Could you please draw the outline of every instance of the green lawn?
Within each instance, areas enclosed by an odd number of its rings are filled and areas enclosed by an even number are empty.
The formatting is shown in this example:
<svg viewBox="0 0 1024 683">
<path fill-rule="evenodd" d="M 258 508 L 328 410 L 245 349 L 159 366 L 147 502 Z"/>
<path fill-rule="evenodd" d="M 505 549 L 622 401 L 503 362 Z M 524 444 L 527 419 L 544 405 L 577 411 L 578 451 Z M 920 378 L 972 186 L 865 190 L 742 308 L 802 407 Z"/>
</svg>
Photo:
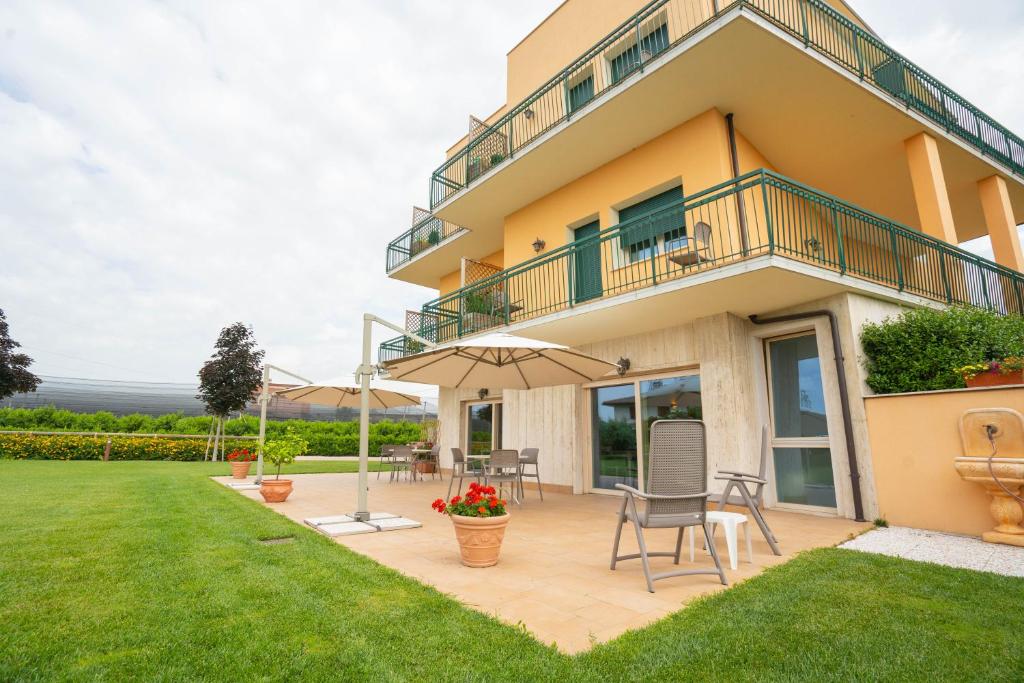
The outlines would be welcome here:
<svg viewBox="0 0 1024 683">
<path fill-rule="evenodd" d="M 1024 680 L 1024 580 L 951 569 L 833 549 L 812 552 L 646 628 L 576 657 L 563 656 L 520 630 L 500 624 L 297 525 L 206 478 L 227 469 L 224 464 L 141 462 L 0 462 L 0 476 L 5 483 L 0 512 L 0 680 L 187 680 L 512 680 L 879 680 Z M 289 471 L 340 470 L 355 463 L 302 462 Z M 293 542 L 268 545 L 259 540 L 293 535 Z"/>
</svg>

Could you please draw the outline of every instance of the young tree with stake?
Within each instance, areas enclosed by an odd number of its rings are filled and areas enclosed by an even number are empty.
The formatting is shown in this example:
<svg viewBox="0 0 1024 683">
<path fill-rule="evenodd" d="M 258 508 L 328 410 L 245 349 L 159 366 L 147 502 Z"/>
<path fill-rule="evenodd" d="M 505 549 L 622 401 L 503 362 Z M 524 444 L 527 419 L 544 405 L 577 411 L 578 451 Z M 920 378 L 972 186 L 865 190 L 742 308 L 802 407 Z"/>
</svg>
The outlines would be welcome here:
<svg viewBox="0 0 1024 683">
<path fill-rule="evenodd" d="M 207 412 L 214 417 L 207 448 L 207 457 L 209 457 L 211 440 L 213 447 L 212 459 L 217 461 L 218 447 L 223 457 L 224 445 L 224 421 L 231 412 L 242 411 L 262 384 L 262 362 L 264 351 L 257 349 L 252 329 L 239 321 L 222 329 L 215 345 L 215 352 L 199 371 L 200 391 L 197 397 L 204 402 Z"/>
</svg>

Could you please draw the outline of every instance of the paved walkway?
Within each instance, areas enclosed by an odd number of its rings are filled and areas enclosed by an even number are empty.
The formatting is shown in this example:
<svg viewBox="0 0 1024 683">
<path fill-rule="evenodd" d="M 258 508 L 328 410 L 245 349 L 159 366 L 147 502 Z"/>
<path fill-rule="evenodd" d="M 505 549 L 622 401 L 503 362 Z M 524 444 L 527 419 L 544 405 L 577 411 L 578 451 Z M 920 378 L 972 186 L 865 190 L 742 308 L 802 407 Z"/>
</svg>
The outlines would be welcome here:
<svg viewBox="0 0 1024 683">
<path fill-rule="evenodd" d="M 717 578 L 706 575 L 673 578 L 658 582 L 654 595 L 646 590 L 639 561 L 623 561 L 616 572 L 609 569 L 610 552 L 620 498 L 602 495 L 570 495 L 546 491 L 543 503 L 529 488 L 523 506 L 513 506 L 499 565 L 485 570 L 462 567 L 450 520 L 429 508 L 434 499 L 446 496 L 449 481 L 430 480 L 389 484 L 387 476 L 370 475 L 370 510 L 396 514 L 422 522 L 422 528 L 336 538 L 337 542 L 442 591 L 469 606 L 514 625 L 521 624 L 543 642 L 556 645 L 564 652 L 577 652 L 620 635 L 626 630 L 645 626 L 680 609 L 694 599 L 723 589 Z M 751 529 L 754 557 L 750 564 L 743 550 L 737 570 L 724 566 L 731 585 L 754 576 L 768 567 L 785 562 L 799 551 L 838 544 L 871 527 L 848 520 L 769 510 L 766 517 L 778 537 L 784 556 L 774 557 L 756 526 Z M 293 475 L 294 493 L 286 502 L 269 506 L 300 524 L 306 518 L 349 513 L 354 509 L 357 475 L 351 473 Z M 657 529 L 648 531 L 647 540 L 653 550 L 674 549 L 675 531 Z M 632 528 L 624 529 L 622 553 L 635 552 L 636 542 Z M 653 558 L 652 567 L 656 573 L 673 567 L 670 558 Z M 698 548 L 694 564 L 708 568 L 712 561 Z M 725 561 L 724 534 L 718 533 L 717 546 Z M 258 491 L 241 491 L 243 495 L 260 501 Z M 685 549 L 682 564 L 692 566 Z"/>
<path fill-rule="evenodd" d="M 866 552 L 882 554 L 901 558 L 1006 575 L 1024 577 L 1024 548 L 998 544 L 987 543 L 975 538 L 902 527 L 891 527 L 873 530 L 845 543 L 841 547 Z"/>
</svg>

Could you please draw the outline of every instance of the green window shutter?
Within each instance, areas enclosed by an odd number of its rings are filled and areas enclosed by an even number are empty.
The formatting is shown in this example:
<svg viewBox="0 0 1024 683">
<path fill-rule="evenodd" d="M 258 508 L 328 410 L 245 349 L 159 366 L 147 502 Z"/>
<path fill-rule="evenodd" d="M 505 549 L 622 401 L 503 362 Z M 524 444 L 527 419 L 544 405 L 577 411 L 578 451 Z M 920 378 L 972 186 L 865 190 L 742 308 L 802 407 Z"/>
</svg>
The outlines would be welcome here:
<svg viewBox="0 0 1024 683">
<path fill-rule="evenodd" d="M 673 233 L 669 239 L 678 238 L 685 229 L 684 212 L 681 203 L 683 196 L 682 186 L 678 186 L 630 206 L 619 210 L 619 225 L 635 221 L 634 225 L 626 227 L 620 237 L 620 243 L 623 248 L 628 250 L 631 246 L 646 241 L 650 241 L 657 235 Z M 645 221 L 635 219 L 658 212 Z M 664 210 L 674 204 L 680 204 L 676 210 Z"/>
<path fill-rule="evenodd" d="M 639 49 L 636 42 L 611 60 L 611 79 L 613 84 L 618 82 L 639 68 L 641 61 L 641 50 L 644 54 L 644 62 L 668 48 L 669 40 L 667 25 L 664 23 L 643 36 L 640 40 Z"/>
<path fill-rule="evenodd" d="M 594 97 L 594 81 L 593 76 L 589 76 L 569 89 L 568 96 L 569 112 L 574 112 L 588 102 Z"/>
</svg>

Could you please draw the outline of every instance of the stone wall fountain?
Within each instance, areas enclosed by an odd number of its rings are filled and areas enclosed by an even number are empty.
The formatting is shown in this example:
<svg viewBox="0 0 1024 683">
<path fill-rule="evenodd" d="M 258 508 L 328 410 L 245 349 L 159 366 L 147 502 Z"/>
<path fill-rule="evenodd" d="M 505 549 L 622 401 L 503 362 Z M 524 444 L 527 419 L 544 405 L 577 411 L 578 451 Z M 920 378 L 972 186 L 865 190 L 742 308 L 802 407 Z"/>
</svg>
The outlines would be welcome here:
<svg viewBox="0 0 1024 683">
<path fill-rule="evenodd" d="M 997 526 L 981 535 L 984 541 L 1024 547 L 1024 529 L 1020 526 L 1024 517 L 1024 509 L 1021 504 L 1021 490 L 1024 485 L 1024 416 L 1015 410 L 1003 408 L 969 410 L 963 414 L 959 422 L 964 455 L 955 459 L 956 470 L 964 480 L 982 485 L 991 497 L 990 512 Z"/>
</svg>

